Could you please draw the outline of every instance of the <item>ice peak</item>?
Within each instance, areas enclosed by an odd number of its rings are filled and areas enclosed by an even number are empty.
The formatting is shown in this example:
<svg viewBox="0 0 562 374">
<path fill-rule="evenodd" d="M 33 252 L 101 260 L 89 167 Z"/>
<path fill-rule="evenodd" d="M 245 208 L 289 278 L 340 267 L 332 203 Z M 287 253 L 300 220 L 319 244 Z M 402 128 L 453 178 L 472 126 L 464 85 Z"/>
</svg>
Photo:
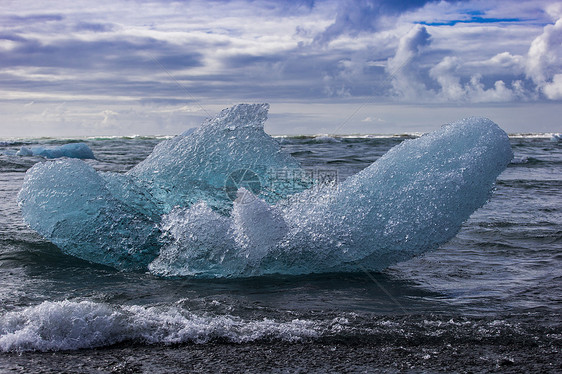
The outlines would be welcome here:
<svg viewBox="0 0 562 374">
<path fill-rule="evenodd" d="M 267 115 L 270 107 L 268 103 L 263 103 L 261 104 L 238 104 L 232 107 L 223 110 L 214 118 L 208 120 L 203 126 L 216 126 L 218 123 L 223 129 L 230 130 L 234 130 L 241 127 L 250 127 L 262 129 L 267 118 Z"/>
</svg>

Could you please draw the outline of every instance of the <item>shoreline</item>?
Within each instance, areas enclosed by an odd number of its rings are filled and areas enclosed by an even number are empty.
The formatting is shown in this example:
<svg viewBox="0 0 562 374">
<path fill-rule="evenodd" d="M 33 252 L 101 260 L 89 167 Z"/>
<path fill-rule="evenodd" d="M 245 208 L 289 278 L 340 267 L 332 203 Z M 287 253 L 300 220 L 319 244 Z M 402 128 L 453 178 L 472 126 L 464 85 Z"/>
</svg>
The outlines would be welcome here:
<svg viewBox="0 0 562 374">
<path fill-rule="evenodd" d="M 148 373 L 163 372 L 170 373 L 203 372 L 228 373 L 235 372 L 260 373 L 265 371 L 283 373 L 326 372 L 349 373 L 372 372 L 397 373 L 409 372 L 416 373 L 455 372 L 462 373 L 495 372 L 526 373 L 530 372 L 553 373 L 562 371 L 562 358 L 560 347 L 512 343 L 496 345 L 489 344 L 425 345 L 417 340 L 404 345 L 384 344 L 373 344 L 366 342 L 307 342 L 295 343 L 277 342 L 236 344 L 222 343 L 200 344 L 184 344 L 175 346 L 124 344 L 101 348 L 73 351 L 49 352 L 6 353 L 0 354 L 0 372 L 23 373 L 35 372 L 44 373 Z"/>
</svg>

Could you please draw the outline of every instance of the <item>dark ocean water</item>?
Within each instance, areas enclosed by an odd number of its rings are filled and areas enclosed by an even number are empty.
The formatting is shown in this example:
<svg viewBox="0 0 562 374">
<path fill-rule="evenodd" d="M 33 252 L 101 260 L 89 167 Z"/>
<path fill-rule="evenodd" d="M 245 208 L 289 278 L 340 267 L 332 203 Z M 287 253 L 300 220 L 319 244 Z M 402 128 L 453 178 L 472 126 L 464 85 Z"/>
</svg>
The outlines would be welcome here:
<svg viewBox="0 0 562 374">
<path fill-rule="evenodd" d="M 0 141 L 0 372 L 183 372 L 187 370 L 215 372 L 249 371 L 296 372 L 562 372 L 562 144 L 540 135 L 511 136 L 514 160 L 499 178 L 491 201 L 471 216 L 457 236 L 438 250 L 399 264 L 379 273 L 341 273 L 212 280 L 159 278 L 149 274 L 121 272 L 65 255 L 23 224 L 16 198 L 27 169 L 44 158 L 13 155 L 23 146 L 51 146 L 69 143 L 62 139 Z M 336 169 L 340 181 L 364 168 L 409 136 L 320 138 L 308 137 L 279 138 L 283 148 L 307 167 Z M 139 137 L 82 139 L 94 152 L 96 159 L 86 161 L 98 170 L 124 172 L 145 158 L 161 139 Z"/>
</svg>

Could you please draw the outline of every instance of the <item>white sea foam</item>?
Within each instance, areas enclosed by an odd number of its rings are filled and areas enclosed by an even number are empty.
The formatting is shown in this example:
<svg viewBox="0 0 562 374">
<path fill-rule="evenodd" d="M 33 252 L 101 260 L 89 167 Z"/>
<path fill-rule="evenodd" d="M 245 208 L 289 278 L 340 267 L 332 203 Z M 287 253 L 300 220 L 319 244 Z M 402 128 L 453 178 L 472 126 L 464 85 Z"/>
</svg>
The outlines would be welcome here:
<svg viewBox="0 0 562 374">
<path fill-rule="evenodd" d="M 517 139 L 548 139 L 555 135 L 554 133 L 510 133 L 508 138 Z"/>
<path fill-rule="evenodd" d="M 112 345 L 120 342 L 131 341 L 152 344 L 204 343 L 218 339 L 234 343 L 243 343 L 267 339 L 275 339 L 285 341 L 296 341 L 319 336 L 318 325 L 311 321 L 295 319 L 287 322 L 279 322 L 271 319 L 247 320 L 229 315 L 215 316 L 197 315 L 175 306 L 115 306 L 87 301 L 78 302 L 66 300 L 57 302 L 48 301 L 19 311 L 11 311 L 0 317 L 0 350 L 4 352 L 15 351 L 46 351 L 71 350 Z"/>
</svg>

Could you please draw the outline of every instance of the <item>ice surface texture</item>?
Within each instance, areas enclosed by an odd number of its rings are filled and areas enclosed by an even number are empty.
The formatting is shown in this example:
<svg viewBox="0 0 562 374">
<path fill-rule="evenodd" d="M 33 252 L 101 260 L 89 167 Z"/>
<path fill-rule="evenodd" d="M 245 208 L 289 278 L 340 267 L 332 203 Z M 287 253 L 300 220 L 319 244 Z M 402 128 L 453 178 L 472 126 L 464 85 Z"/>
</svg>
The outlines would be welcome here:
<svg viewBox="0 0 562 374">
<path fill-rule="evenodd" d="M 512 158 L 508 136 L 489 119 L 471 118 L 447 125 L 434 132 L 416 139 L 404 141 L 367 168 L 338 185 L 306 189 L 311 181 L 275 180 L 276 172 L 286 170 L 299 171 L 299 165 L 291 156 L 282 152 L 277 142 L 262 131 L 268 108 L 267 104 L 241 104 L 224 111 L 195 130 L 160 143 L 149 157 L 126 174 L 98 173 L 82 161 L 68 159 L 38 164 L 28 171 L 19 198 L 24 218 L 29 225 L 65 252 L 90 261 L 109 265 L 121 269 L 146 269 L 163 276 L 235 277 L 274 273 L 297 274 L 334 271 L 380 270 L 392 264 L 436 248 L 456 235 L 463 222 L 490 197 L 494 182 Z"/>
<path fill-rule="evenodd" d="M 164 211 L 169 211 L 175 206 L 184 206 L 193 204 L 199 201 L 205 201 L 211 206 L 224 212 L 231 208 L 231 199 L 224 193 L 225 180 L 233 173 L 239 170 L 249 170 L 259 176 L 263 186 L 274 186 L 268 171 L 284 169 L 298 169 L 299 165 L 290 155 L 281 151 L 279 143 L 264 132 L 263 127 L 267 117 L 269 104 L 249 105 L 242 104 L 222 111 L 218 116 L 194 130 L 160 143 L 148 158 L 132 169 L 127 174 L 141 181 L 156 201 L 161 204 Z M 282 185 L 275 184 L 275 190 L 263 189 L 261 197 L 270 202 L 274 202 L 305 188 L 296 189 L 289 183 Z"/>
<path fill-rule="evenodd" d="M 301 272 L 320 271 L 342 271 L 366 269 L 380 270 L 392 264 L 435 248 L 451 239 L 459 230 L 463 222 L 489 199 L 496 178 L 508 165 L 513 156 L 507 135 L 490 120 L 481 118 L 469 118 L 447 125 L 436 131 L 416 139 L 404 141 L 364 170 L 346 180 L 319 200 L 314 191 L 306 191 L 297 196 L 284 210 L 285 219 L 290 228 L 290 233 L 280 247 L 293 253 L 290 262 L 278 256 L 269 266 L 273 272 L 292 266 Z M 316 203 L 302 203 L 316 200 Z"/>
<path fill-rule="evenodd" d="M 129 205 L 121 201 L 113 195 L 114 191 L 108 187 L 108 183 L 91 166 L 80 160 L 74 159 L 65 159 L 50 162 L 38 163 L 26 173 L 24 184 L 18 196 L 24 219 L 33 229 L 56 245 L 66 253 L 92 262 L 109 265 L 121 269 L 137 269 L 146 267 L 151 258 L 157 255 L 159 232 L 153 219 L 135 208 L 133 204 Z"/>
</svg>

